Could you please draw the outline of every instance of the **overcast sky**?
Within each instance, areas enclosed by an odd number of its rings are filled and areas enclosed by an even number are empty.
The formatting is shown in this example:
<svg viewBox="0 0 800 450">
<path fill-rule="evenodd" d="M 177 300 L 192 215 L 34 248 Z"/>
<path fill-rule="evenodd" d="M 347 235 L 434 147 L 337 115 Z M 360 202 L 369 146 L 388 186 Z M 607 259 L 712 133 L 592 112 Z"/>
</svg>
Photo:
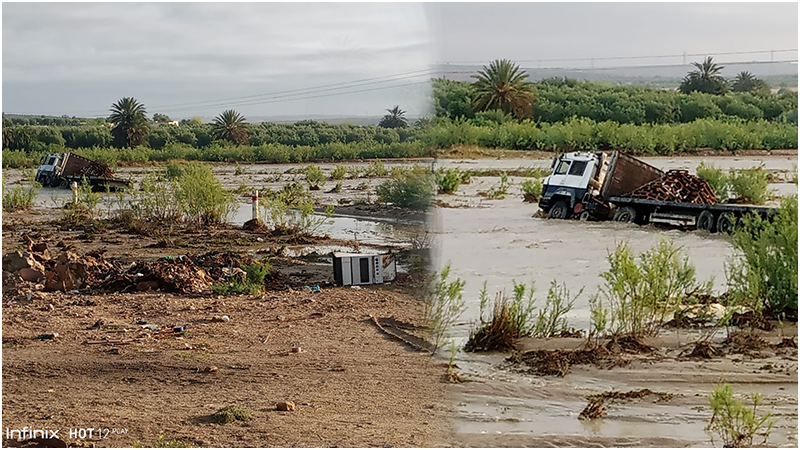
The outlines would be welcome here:
<svg viewBox="0 0 800 450">
<path fill-rule="evenodd" d="M 426 113 L 429 107 L 427 85 L 420 85 L 376 90 L 386 86 L 425 82 L 426 77 L 406 78 L 393 83 L 375 83 L 347 89 L 308 93 L 316 99 L 275 102 L 278 98 L 260 98 L 260 105 L 243 105 L 244 100 L 206 103 L 201 107 L 180 104 L 287 91 L 429 69 L 434 57 L 423 7 L 419 4 L 378 4 L 143 3 L 135 4 L 119 3 L 3 3 L 3 111 L 7 113 L 42 113 L 78 115 L 105 115 L 111 103 L 124 96 L 133 96 L 145 104 L 149 114 L 159 112 L 178 117 L 213 116 L 230 106 L 247 116 L 289 115 L 377 115 L 397 104 L 414 116 Z M 328 94 L 373 89 L 359 94 L 320 97 Z"/>
<path fill-rule="evenodd" d="M 797 3 L 527 3 L 434 3 L 272 4 L 248 3 L 56 3 L 2 3 L 2 110 L 7 113 L 105 116 L 111 103 L 124 96 L 134 96 L 145 104 L 149 114 L 160 112 L 176 118 L 197 116 L 212 117 L 231 107 L 250 117 L 279 116 L 377 116 L 396 104 L 416 117 L 430 110 L 426 71 L 436 63 L 484 63 L 497 58 L 509 58 L 529 67 L 589 67 L 680 63 L 682 58 L 579 61 L 546 61 L 558 59 L 752 51 L 797 48 Z M 718 55 L 720 61 L 769 60 L 770 54 Z M 797 52 L 775 53 L 775 59 L 797 59 Z M 351 85 L 321 86 L 365 79 L 369 80 Z M 389 83 L 382 76 L 406 74 Z M 330 96 L 355 90 L 361 93 Z"/>
</svg>

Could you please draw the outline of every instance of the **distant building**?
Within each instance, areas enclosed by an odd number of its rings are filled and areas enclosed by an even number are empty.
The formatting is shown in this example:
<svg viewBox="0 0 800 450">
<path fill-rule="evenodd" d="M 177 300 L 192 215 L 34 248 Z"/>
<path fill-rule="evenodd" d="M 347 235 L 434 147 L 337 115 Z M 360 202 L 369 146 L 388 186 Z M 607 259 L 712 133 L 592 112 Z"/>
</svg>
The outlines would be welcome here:
<svg viewBox="0 0 800 450">
<path fill-rule="evenodd" d="M 167 124 L 171 125 L 178 126 L 180 125 L 179 121 L 175 120 L 173 121 L 167 122 Z"/>
</svg>

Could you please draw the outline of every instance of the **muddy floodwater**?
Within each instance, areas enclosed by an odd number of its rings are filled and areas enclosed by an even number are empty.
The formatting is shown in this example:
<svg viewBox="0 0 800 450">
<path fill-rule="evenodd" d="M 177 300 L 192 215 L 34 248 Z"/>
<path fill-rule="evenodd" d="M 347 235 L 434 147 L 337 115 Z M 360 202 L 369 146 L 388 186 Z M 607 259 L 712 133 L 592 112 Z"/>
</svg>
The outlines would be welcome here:
<svg viewBox="0 0 800 450">
<path fill-rule="evenodd" d="M 455 359 L 461 373 L 479 382 L 455 386 L 456 430 L 463 445 L 474 446 L 710 446 L 710 437 L 704 429 L 710 416 L 706 397 L 722 372 L 706 371 L 693 382 L 691 373 L 669 378 L 670 367 L 653 368 L 651 376 L 645 371 L 602 371 L 581 369 L 562 379 L 524 375 L 503 363 L 506 355 L 479 355 L 460 352 Z M 470 184 L 460 186 L 456 195 L 441 195 L 439 199 L 454 207 L 434 208 L 433 223 L 438 245 L 437 266 L 451 265 L 451 277 L 466 281 L 464 293 L 467 309 L 452 335 L 462 345 L 479 318 L 479 292 L 485 281 L 492 300 L 499 290 L 511 295 L 514 282 L 535 284 L 537 305 L 543 305 L 552 279 L 565 284 L 573 295 L 583 290 L 568 317 L 572 328 L 587 330 L 590 324 L 589 297 L 602 285 L 601 273 L 608 269 L 607 255 L 625 241 L 636 254 L 649 249 L 663 239 L 670 239 L 681 246 L 695 268 L 698 281 L 713 279 L 715 293 L 726 291 L 725 265 L 733 254 L 733 248 L 725 236 L 696 231 L 685 231 L 611 222 L 582 222 L 531 218 L 539 210 L 535 204 L 523 203 L 519 184 L 522 178 L 509 177 L 511 186 L 504 200 L 487 200 L 477 194 L 499 184 L 499 177 L 473 177 Z M 678 392 L 686 398 L 700 399 L 655 406 L 648 404 L 618 406 L 605 420 L 585 424 L 576 418 L 586 404 L 585 395 L 611 389 L 625 390 L 642 388 Z M 762 166 L 774 172 L 791 172 L 797 164 L 796 157 L 678 157 L 674 158 L 644 158 L 649 163 L 662 169 L 686 169 L 693 173 L 700 162 L 727 169 Z M 795 359 L 793 384 L 759 385 L 753 388 L 775 401 L 790 400 L 775 410 L 779 419 L 770 442 L 774 445 L 797 445 L 797 392 Z M 438 160 L 438 166 L 468 169 L 514 169 L 520 167 L 550 167 L 550 160 L 455 160 Z M 778 196 L 797 193 L 797 184 L 777 183 L 769 186 Z"/>
</svg>

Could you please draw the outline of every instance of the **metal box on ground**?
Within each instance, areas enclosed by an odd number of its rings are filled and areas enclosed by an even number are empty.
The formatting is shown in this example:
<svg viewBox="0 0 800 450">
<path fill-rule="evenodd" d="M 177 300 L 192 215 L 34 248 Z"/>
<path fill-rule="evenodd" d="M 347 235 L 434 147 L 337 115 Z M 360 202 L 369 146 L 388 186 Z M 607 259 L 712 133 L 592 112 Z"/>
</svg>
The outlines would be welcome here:
<svg viewBox="0 0 800 450">
<path fill-rule="evenodd" d="M 393 254 L 367 254 L 333 253 L 333 260 L 334 278 L 335 284 L 342 286 L 355 285 L 378 284 L 394 280 L 396 276 L 396 261 Z"/>
</svg>

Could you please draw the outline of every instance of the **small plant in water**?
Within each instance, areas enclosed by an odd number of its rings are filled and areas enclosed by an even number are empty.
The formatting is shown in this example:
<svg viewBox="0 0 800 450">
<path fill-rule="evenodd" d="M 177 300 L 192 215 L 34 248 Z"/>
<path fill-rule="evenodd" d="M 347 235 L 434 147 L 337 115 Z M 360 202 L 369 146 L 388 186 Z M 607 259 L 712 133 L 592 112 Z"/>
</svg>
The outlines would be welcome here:
<svg viewBox="0 0 800 450">
<path fill-rule="evenodd" d="M 485 282 L 479 294 L 481 312 L 478 326 L 471 331 L 469 339 L 464 347 L 465 351 L 473 352 L 480 351 L 503 351 L 513 349 L 517 339 L 531 334 L 535 309 L 534 302 L 534 283 L 528 286 L 514 282 L 514 295 L 511 300 L 502 292 L 498 292 L 493 304 L 491 314 L 488 318 L 484 318 L 488 303 L 488 294 Z"/>
<path fill-rule="evenodd" d="M 760 416 L 757 410 L 762 398 L 760 393 L 756 393 L 751 396 L 753 404 L 752 408 L 745 406 L 742 401 L 733 398 L 733 391 L 731 385 L 727 383 L 716 387 L 709 397 L 709 401 L 713 414 L 707 427 L 711 432 L 716 434 L 722 439 L 724 447 L 731 448 L 752 447 L 754 438 L 758 436 L 763 438 L 762 445 L 766 444 L 775 422 L 770 412 Z"/>
<path fill-rule="evenodd" d="M 337 165 L 332 171 L 331 169 L 330 178 L 333 180 L 340 180 L 344 178 L 347 172 L 347 168 L 345 166 L 341 165 Z"/>
<path fill-rule="evenodd" d="M 583 292 L 582 288 L 575 296 L 571 296 L 569 291 L 563 282 L 560 286 L 554 279 L 549 289 L 545 307 L 538 311 L 533 329 L 532 336 L 539 338 L 544 338 L 553 337 L 569 331 L 569 325 L 566 316 L 571 310 L 576 299 Z"/>
<path fill-rule="evenodd" d="M 305 169 L 306 178 L 307 182 L 312 190 L 318 190 L 326 182 L 326 178 L 322 170 L 319 166 L 315 165 L 308 165 Z"/>
<path fill-rule="evenodd" d="M 450 271 L 449 265 L 442 269 L 438 276 L 434 273 L 427 281 L 423 288 L 424 296 L 424 315 L 429 331 L 431 342 L 433 346 L 432 353 L 434 354 L 444 340 L 448 337 L 450 329 L 466 309 L 462 295 L 465 282 L 459 279 L 451 282 L 447 281 Z"/>
<path fill-rule="evenodd" d="M 509 184 L 508 180 L 508 176 L 506 172 L 500 172 L 500 184 L 491 188 L 485 195 L 488 199 L 504 199 L 508 192 Z"/>
<path fill-rule="evenodd" d="M 521 184 L 521 188 L 523 192 L 523 198 L 524 202 L 533 203 L 538 202 L 541 197 L 543 188 L 543 184 L 541 180 L 537 179 L 525 179 Z"/>
<path fill-rule="evenodd" d="M 451 194 L 456 192 L 463 179 L 464 174 L 457 168 L 439 169 L 435 176 L 439 194 L 440 193 Z"/>
</svg>

